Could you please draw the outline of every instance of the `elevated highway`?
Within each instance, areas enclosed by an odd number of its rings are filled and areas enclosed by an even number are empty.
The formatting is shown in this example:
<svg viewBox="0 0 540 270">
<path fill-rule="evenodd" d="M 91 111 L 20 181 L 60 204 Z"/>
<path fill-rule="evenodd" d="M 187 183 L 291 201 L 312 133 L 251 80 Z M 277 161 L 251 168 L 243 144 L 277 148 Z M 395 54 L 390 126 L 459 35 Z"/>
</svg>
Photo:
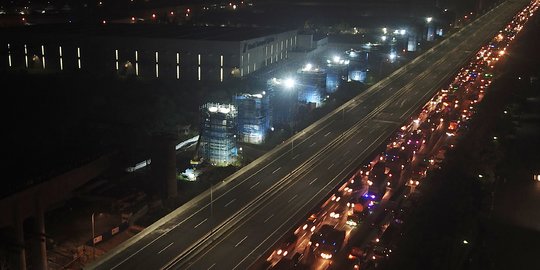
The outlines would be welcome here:
<svg viewBox="0 0 540 270">
<path fill-rule="evenodd" d="M 154 224 L 107 255 L 90 268 L 102 269 L 246 269 L 325 198 L 395 131 L 439 90 L 472 55 L 530 1 L 524 0 L 506 1 L 462 29 L 353 99 L 226 179 Z"/>
</svg>

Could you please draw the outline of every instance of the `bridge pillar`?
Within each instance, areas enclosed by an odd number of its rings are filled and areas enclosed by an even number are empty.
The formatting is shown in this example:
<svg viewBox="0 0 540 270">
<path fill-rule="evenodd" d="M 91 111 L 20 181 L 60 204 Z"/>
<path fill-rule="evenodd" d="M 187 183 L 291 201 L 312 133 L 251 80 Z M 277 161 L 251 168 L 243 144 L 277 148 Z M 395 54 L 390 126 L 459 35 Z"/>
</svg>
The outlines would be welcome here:
<svg viewBox="0 0 540 270">
<path fill-rule="evenodd" d="M 32 257 L 33 261 L 32 262 L 33 269 L 40 269 L 47 270 L 47 263 L 46 240 L 45 230 L 44 209 L 45 207 L 40 195 L 36 195 L 35 202 L 35 213 L 34 232 L 36 236 L 33 240 L 32 243 L 33 256 Z"/>
<path fill-rule="evenodd" d="M 417 49 L 417 37 L 415 32 L 411 32 L 410 34 L 409 32 L 407 47 L 407 51 L 412 52 L 416 51 Z"/>
<path fill-rule="evenodd" d="M 17 203 L 14 210 L 15 237 L 16 246 L 16 258 L 14 261 L 16 269 L 26 270 L 26 253 L 24 239 L 24 231 L 23 222 L 24 222 L 21 211 L 20 206 L 21 204 Z"/>
<path fill-rule="evenodd" d="M 166 199 L 175 199 L 178 195 L 176 175 L 176 159 L 175 142 L 173 138 L 165 135 L 166 136 L 156 136 L 154 139 L 154 151 L 152 157 L 151 169 L 155 180 L 158 182 L 159 192 Z"/>
</svg>

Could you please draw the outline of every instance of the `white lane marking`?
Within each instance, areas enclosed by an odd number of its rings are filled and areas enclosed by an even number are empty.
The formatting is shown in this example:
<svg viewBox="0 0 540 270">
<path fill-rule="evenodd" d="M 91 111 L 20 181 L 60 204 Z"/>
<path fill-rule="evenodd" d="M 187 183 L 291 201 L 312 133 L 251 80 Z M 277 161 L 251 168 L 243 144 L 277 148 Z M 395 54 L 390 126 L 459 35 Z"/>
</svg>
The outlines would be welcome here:
<svg viewBox="0 0 540 270">
<path fill-rule="evenodd" d="M 252 186 L 250 187 L 250 191 L 252 189 L 260 183 L 260 181 L 258 182 Z"/>
<path fill-rule="evenodd" d="M 290 202 L 298 196 L 298 194 L 295 194 L 292 198 L 287 201 Z"/>
<path fill-rule="evenodd" d="M 332 163 L 328 168 L 329 171 L 335 164 L 336 163 Z"/>
<path fill-rule="evenodd" d="M 265 223 L 275 215 L 273 214 L 271 215 L 267 218 L 265 219 L 263 223 Z"/>
<path fill-rule="evenodd" d="M 232 199 L 231 201 L 224 205 L 224 207 L 226 207 L 232 203 L 237 199 L 235 198 L 236 199 Z"/>
<path fill-rule="evenodd" d="M 350 151 L 350 150 L 348 150 L 343 154 L 346 155 L 351 152 Z"/>
<path fill-rule="evenodd" d="M 331 134 L 331 131 L 328 132 L 328 133 L 323 136 L 326 137 L 330 134 Z"/>
<path fill-rule="evenodd" d="M 178 227 L 183 224 L 191 218 L 203 211 L 207 207 L 201 207 L 179 223 L 177 223 L 169 229 L 167 229 L 161 234 L 148 243 L 125 258 L 120 262 L 114 265 L 111 269 L 112 270 L 119 268 L 123 264 L 139 253 L 165 236 L 170 232 L 174 230 Z M 239 183 L 235 184 L 235 186 L 230 189 L 226 190 L 220 197 L 220 198 L 224 196 L 251 178 L 258 173 L 267 168 L 275 162 L 276 162 L 287 153 L 283 153 L 273 160 L 268 164 L 257 170 L 256 173 L 251 174 L 244 180 Z M 309 136 L 304 140 L 307 140 L 320 133 L 318 131 L 306 132 Z M 331 125 L 336 119 L 330 119 L 325 125 L 319 128 L 322 130 L 327 127 Z M 149 233 L 143 234 L 139 233 L 137 237 L 139 239 L 146 236 Z M 164 226 L 162 224 L 157 227 Z M 124 248 L 120 250 L 125 250 Z"/>
<path fill-rule="evenodd" d="M 213 264 L 208 268 L 206 269 L 208 270 L 212 269 L 216 264 L 215 262 L 214 264 Z"/>
<path fill-rule="evenodd" d="M 172 242 L 158 252 L 158 254 L 162 253 L 163 251 L 172 245 L 173 245 L 174 242 Z"/>
<path fill-rule="evenodd" d="M 293 160 L 297 158 L 300 154 L 295 155 L 292 159 L 293 159 Z"/>
<path fill-rule="evenodd" d="M 196 228 L 202 224 L 207 221 L 208 218 L 205 219 L 195 226 L 194 228 Z"/>
<path fill-rule="evenodd" d="M 235 247 L 237 247 L 249 236 L 246 236 L 236 244 Z"/>
<path fill-rule="evenodd" d="M 280 170 L 282 168 L 280 167 L 278 168 L 271 173 L 273 174 Z"/>
<path fill-rule="evenodd" d="M 316 143 L 317 142 L 313 142 L 309 147 L 311 147 L 315 145 Z"/>
<path fill-rule="evenodd" d="M 316 178 L 309 183 L 309 185 L 313 184 L 318 178 L 319 177 Z"/>
<path fill-rule="evenodd" d="M 357 145 L 361 143 L 364 139 L 361 139 L 356 143 Z"/>
</svg>

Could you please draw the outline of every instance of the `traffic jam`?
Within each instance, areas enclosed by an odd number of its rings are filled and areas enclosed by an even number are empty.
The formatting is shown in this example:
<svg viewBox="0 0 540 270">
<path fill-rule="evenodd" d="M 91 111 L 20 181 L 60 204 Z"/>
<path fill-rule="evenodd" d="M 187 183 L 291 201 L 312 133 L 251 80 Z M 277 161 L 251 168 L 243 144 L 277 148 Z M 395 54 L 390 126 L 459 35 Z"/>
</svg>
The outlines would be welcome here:
<svg viewBox="0 0 540 270">
<path fill-rule="evenodd" d="M 422 109 L 419 114 L 390 137 L 385 150 L 363 166 L 322 204 L 320 208 L 313 211 L 304 222 L 278 242 L 267 260 L 267 269 L 328 269 L 332 264 L 334 269 L 375 269 L 380 262 L 390 257 L 396 248 L 395 244 L 402 235 L 401 228 L 407 220 L 407 214 L 414 209 L 415 199 L 422 190 L 423 183 L 429 180 L 430 172 L 440 168 L 447 152 L 453 148 L 457 138 L 468 129 L 469 120 L 474 116 L 477 105 L 483 98 L 492 81 L 494 68 L 497 62 L 504 57 L 510 44 L 526 22 L 540 6 L 540 1 L 534 1 L 516 16 L 509 24 L 475 54 L 472 60 L 460 70 L 457 75 L 446 88 L 439 91 Z"/>
</svg>

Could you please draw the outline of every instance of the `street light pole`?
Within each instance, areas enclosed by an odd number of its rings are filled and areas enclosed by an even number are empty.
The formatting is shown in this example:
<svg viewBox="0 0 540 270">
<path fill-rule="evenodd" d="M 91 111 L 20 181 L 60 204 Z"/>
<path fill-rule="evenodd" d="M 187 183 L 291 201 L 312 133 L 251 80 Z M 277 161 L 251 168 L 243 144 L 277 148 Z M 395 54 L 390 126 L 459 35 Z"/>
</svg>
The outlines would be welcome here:
<svg viewBox="0 0 540 270">
<path fill-rule="evenodd" d="M 94 261 L 95 259 L 95 220 L 94 215 L 95 213 L 93 212 L 91 217 L 92 225 L 92 240 L 93 256 Z"/>
</svg>

